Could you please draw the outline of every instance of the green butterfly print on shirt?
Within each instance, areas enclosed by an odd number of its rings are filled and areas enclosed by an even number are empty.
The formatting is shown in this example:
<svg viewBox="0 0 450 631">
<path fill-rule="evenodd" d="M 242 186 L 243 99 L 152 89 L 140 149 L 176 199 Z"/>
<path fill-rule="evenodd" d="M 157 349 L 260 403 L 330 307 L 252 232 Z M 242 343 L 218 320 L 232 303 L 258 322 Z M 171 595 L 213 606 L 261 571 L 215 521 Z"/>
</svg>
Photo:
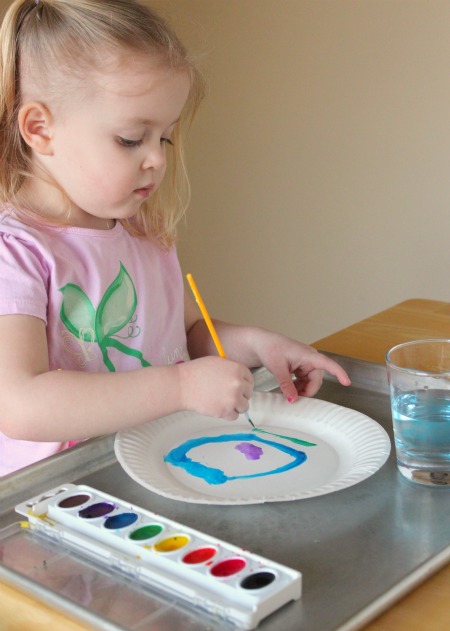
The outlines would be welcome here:
<svg viewBox="0 0 450 631">
<path fill-rule="evenodd" d="M 63 295 L 60 316 L 67 329 L 78 339 L 97 343 L 102 353 L 104 363 L 111 372 L 115 372 L 115 367 L 108 355 L 108 347 L 112 347 L 128 355 L 136 357 L 144 367 L 151 366 L 144 358 L 140 351 L 128 347 L 113 336 L 129 323 L 135 311 L 137 304 L 137 296 L 133 282 L 125 267 L 120 262 L 120 270 L 117 276 L 106 290 L 96 310 L 83 290 L 77 285 L 69 283 L 60 289 Z"/>
</svg>

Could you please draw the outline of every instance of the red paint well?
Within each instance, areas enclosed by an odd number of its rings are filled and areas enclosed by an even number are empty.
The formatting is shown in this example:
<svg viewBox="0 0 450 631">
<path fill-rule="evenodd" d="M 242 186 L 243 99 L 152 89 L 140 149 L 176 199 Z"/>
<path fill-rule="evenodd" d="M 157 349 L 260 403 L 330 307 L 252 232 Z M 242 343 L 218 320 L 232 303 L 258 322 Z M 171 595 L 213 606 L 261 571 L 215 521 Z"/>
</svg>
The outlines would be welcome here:
<svg viewBox="0 0 450 631">
<path fill-rule="evenodd" d="M 217 552 L 216 548 L 210 547 L 203 547 L 191 551 L 182 558 L 183 562 L 187 564 L 198 564 L 207 562 L 215 556 Z"/>
<path fill-rule="evenodd" d="M 246 562 L 243 558 L 235 557 L 220 562 L 213 566 L 211 570 L 211 574 L 216 577 L 228 577 L 233 575 L 242 570 L 246 566 Z"/>
</svg>

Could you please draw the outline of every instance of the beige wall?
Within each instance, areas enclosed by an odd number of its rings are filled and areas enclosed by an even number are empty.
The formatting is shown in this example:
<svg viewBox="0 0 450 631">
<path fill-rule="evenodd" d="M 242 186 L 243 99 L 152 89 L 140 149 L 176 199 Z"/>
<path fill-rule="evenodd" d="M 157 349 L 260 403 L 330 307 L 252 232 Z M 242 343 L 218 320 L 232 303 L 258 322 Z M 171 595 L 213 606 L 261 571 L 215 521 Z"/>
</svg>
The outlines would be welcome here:
<svg viewBox="0 0 450 631">
<path fill-rule="evenodd" d="M 186 229 L 182 231 L 179 249 L 184 271 L 192 271 L 210 309 L 216 316 L 242 323 L 258 323 L 310 342 L 409 297 L 450 300 L 450 210 L 450 0 L 148 0 L 149 4 L 164 13 L 190 48 L 201 55 L 211 91 L 199 114 L 190 137 L 188 157 L 193 193 Z"/>
<path fill-rule="evenodd" d="M 199 114 L 190 139 L 189 161 L 193 198 L 179 252 L 185 270 L 193 273 L 211 311 L 220 317 L 242 323 L 260 323 L 309 342 L 410 297 L 450 300 L 450 1 L 441 0 L 150 0 L 150 4 L 164 12 L 192 50 L 204 53 L 203 64 L 209 78 L 210 95 Z"/>
</svg>

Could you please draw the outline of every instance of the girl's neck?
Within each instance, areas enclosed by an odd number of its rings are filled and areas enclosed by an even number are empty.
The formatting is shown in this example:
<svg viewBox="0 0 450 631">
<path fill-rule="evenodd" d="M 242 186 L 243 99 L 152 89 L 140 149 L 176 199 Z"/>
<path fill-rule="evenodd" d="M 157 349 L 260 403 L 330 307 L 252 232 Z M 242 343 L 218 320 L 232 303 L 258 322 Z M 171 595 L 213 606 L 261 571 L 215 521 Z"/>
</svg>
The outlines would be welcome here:
<svg viewBox="0 0 450 631">
<path fill-rule="evenodd" d="M 57 188 L 50 184 L 41 180 L 34 179 L 25 183 L 16 197 L 18 206 L 25 214 L 27 209 L 31 210 L 34 216 L 38 215 L 42 217 L 43 221 L 54 222 L 65 226 L 69 226 L 100 230 L 109 230 L 115 227 L 116 221 L 114 218 L 106 218 L 98 217 L 84 212 L 82 213 L 73 208 L 71 202 Z"/>
</svg>

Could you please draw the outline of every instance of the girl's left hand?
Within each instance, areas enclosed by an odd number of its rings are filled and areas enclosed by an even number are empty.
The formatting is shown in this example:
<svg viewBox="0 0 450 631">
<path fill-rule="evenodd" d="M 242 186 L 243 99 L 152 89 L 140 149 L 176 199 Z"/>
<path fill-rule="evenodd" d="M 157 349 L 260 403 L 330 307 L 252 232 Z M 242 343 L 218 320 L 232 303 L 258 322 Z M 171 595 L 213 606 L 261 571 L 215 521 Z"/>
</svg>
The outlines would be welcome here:
<svg viewBox="0 0 450 631">
<path fill-rule="evenodd" d="M 345 370 L 338 364 L 312 347 L 281 335 L 271 334 L 269 339 L 257 350 L 262 363 L 274 376 L 287 400 L 292 403 L 297 400 L 299 395 L 310 397 L 317 393 L 322 383 L 324 370 L 336 376 L 342 385 L 348 386 L 351 382 Z M 292 379 L 292 373 L 297 379 Z"/>
</svg>

